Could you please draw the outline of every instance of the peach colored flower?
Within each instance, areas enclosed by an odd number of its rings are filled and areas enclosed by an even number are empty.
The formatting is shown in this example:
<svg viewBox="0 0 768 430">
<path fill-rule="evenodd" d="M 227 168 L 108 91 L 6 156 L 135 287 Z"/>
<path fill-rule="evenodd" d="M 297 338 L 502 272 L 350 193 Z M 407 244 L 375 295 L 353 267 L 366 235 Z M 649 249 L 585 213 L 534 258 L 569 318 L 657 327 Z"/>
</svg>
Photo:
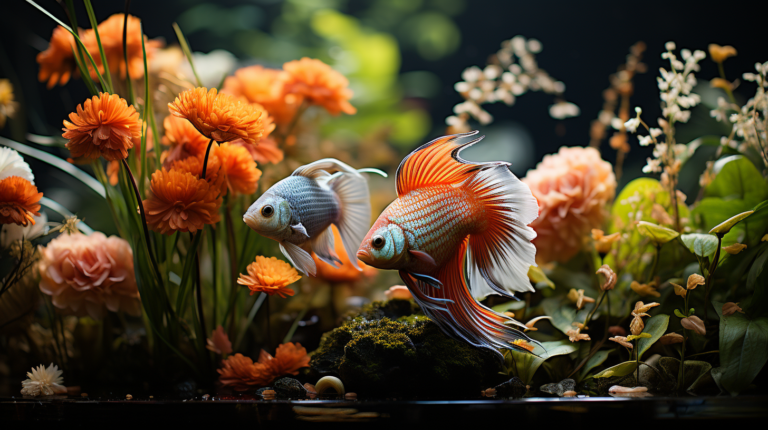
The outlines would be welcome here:
<svg viewBox="0 0 768 430">
<path fill-rule="evenodd" d="M 66 146 L 71 152 L 72 158 L 84 157 L 92 160 L 97 159 L 101 156 L 110 161 L 123 159 L 127 157 L 129 149 L 134 148 L 134 139 L 141 134 L 141 123 L 138 113 L 133 106 L 128 106 L 125 100 L 114 94 L 100 93 L 99 96 L 94 96 L 83 104 L 77 106 L 77 112 L 69 115 L 69 121 L 64 120 L 63 137 L 69 141 Z"/>
<path fill-rule="evenodd" d="M 228 94 L 218 94 L 215 88 L 210 90 L 200 87 L 181 92 L 173 103 L 169 103 L 169 109 L 172 115 L 187 119 L 203 135 L 220 143 L 241 139 L 250 144 L 254 144 L 265 135 L 265 124 L 266 112 L 258 106 L 241 101 Z"/>
<path fill-rule="evenodd" d="M 262 256 L 257 256 L 254 262 L 247 266 L 248 275 L 241 274 L 237 282 L 238 284 L 246 286 L 250 289 L 252 295 L 258 292 L 264 292 L 271 296 L 276 294 L 283 299 L 288 296 L 292 296 L 296 293 L 287 286 L 295 282 L 301 278 L 297 271 L 287 263 L 274 257 L 267 258 Z"/>
<path fill-rule="evenodd" d="M 618 232 L 605 236 L 603 231 L 599 229 L 592 229 L 591 232 L 592 238 L 594 241 L 596 250 L 600 253 L 606 254 L 611 250 L 613 243 L 617 241 L 621 238 L 621 234 Z"/>
<path fill-rule="evenodd" d="M 258 103 L 268 112 L 276 124 L 285 125 L 290 123 L 295 115 L 302 101 L 301 96 L 294 94 L 286 94 L 285 89 L 285 83 L 288 74 L 282 70 L 265 68 L 259 65 L 255 65 L 236 70 L 233 77 L 226 77 L 222 92 L 236 96 L 244 96 L 252 103 Z"/>
<path fill-rule="evenodd" d="M 277 347 L 275 356 L 273 357 L 265 351 L 261 350 L 259 359 L 259 363 L 264 364 L 271 374 L 276 378 L 280 376 L 291 374 L 292 375 L 297 375 L 300 368 L 309 366 L 310 358 L 305 348 L 299 343 L 293 344 L 292 342 L 288 342 Z"/>
<path fill-rule="evenodd" d="M 272 376 L 264 365 L 259 365 L 259 363 L 254 363 L 250 358 L 238 353 L 222 360 L 222 368 L 216 370 L 220 374 L 219 381 L 226 387 L 228 386 L 237 391 L 245 391 L 251 388 L 255 388 L 268 385 L 272 380 Z"/>
<path fill-rule="evenodd" d="M 344 248 L 342 239 L 335 225 L 331 225 L 334 236 L 334 250 L 341 263 L 337 268 L 332 265 L 321 260 L 312 252 L 312 256 L 315 262 L 317 270 L 316 277 L 323 280 L 333 283 L 350 283 L 355 282 L 365 277 L 372 277 L 377 273 L 377 269 L 367 265 L 358 260 L 357 262 L 362 270 L 358 270 L 353 267 Z"/>
<path fill-rule="evenodd" d="M 683 336 L 676 333 L 669 333 L 660 337 L 658 341 L 659 345 L 668 345 L 680 343 L 684 342 Z"/>
<path fill-rule="evenodd" d="M 518 339 L 513 341 L 512 340 L 511 344 L 517 346 L 526 350 L 530 352 L 534 350 L 534 346 L 530 344 L 530 343 L 523 339 Z"/>
<path fill-rule="evenodd" d="M 741 313 L 745 313 L 744 312 L 738 305 L 738 303 L 730 302 L 728 302 L 722 305 L 722 315 L 724 316 L 728 316 L 732 315 L 737 312 Z"/>
<path fill-rule="evenodd" d="M 538 330 L 534 325 L 539 321 L 544 319 L 548 319 L 551 320 L 551 317 L 547 316 L 539 316 L 528 321 L 525 325 L 524 332 L 531 331 L 538 331 Z"/>
<path fill-rule="evenodd" d="M 207 339 L 207 343 L 206 348 L 211 351 L 217 354 L 232 354 L 232 344 L 224 330 L 222 326 L 218 325 L 216 329 L 212 331 L 211 337 Z"/>
<path fill-rule="evenodd" d="M 583 340 L 587 340 L 587 341 L 591 340 L 590 336 L 587 334 L 581 333 L 582 328 L 578 328 L 574 329 L 571 329 L 567 330 L 565 334 L 568 336 L 570 341 L 573 342 L 577 342 Z"/>
<path fill-rule="evenodd" d="M 40 67 L 38 74 L 38 80 L 41 82 L 47 82 L 46 87 L 50 89 L 57 85 L 63 85 L 67 83 L 75 71 L 76 64 L 72 48 L 77 49 L 75 40 L 71 33 L 61 26 L 57 26 L 53 31 L 49 44 L 47 49 L 37 54 L 36 60 Z M 82 40 L 86 37 L 80 29 L 78 33 Z"/>
<path fill-rule="evenodd" d="M 687 290 L 681 286 L 675 283 L 671 283 L 671 284 L 673 287 L 676 295 L 683 297 L 685 297 L 687 294 Z"/>
<path fill-rule="evenodd" d="M 627 341 L 627 338 L 623 336 L 615 336 L 608 339 L 612 341 L 613 341 L 627 348 L 632 349 L 633 349 L 633 344 Z"/>
<path fill-rule="evenodd" d="M 693 273 L 688 277 L 687 282 L 687 288 L 688 290 L 692 290 L 694 289 L 698 286 L 705 285 L 705 278 L 697 273 Z"/>
<path fill-rule="evenodd" d="M 272 163 L 276 164 L 283 160 L 284 154 L 282 150 L 277 145 L 277 141 L 271 137 L 261 139 L 256 145 L 251 145 L 247 144 L 241 139 L 232 142 L 232 145 L 237 145 L 242 146 L 247 149 L 251 156 L 257 163 L 262 164 Z"/>
<path fill-rule="evenodd" d="M 738 254 L 742 251 L 747 248 L 747 245 L 739 243 L 734 243 L 734 244 L 724 247 L 721 248 L 729 254 L 734 255 Z"/>
<path fill-rule="evenodd" d="M 614 288 L 617 281 L 617 275 L 613 271 L 607 264 L 603 264 L 597 271 L 596 274 L 601 274 L 606 280 L 600 284 L 601 290 L 606 291 L 611 290 Z"/>
<path fill-rule="evenodd" d="M 656 285 L 654 281 L 647 284 L 642 284 L 636 281 L 632 281 L 629 287 L 639 295 L 643 297 L 652 296 L 656 297 L 660 297 L 660 294 L 655 288 Z"/>
<path fill-rule="evenodd" d="M 635 313 L 643 313 L 648 312 L 651 308 L 655 307 L 660 306 L 660 304 L 655 302 L 653 302 L 646 304 L 641 301 L 637 301 L 633 311 Z"/>
<path fill-rule="evenodd" d="M 38 192 L 37 187 L 28 180 L 18 176 L 10 176 L 0 180 L 0 224 L 16 224 L 25 227 L 30 224 L 34 226 L 35 222 L 33 216 L 40 216 L 39 211 L 41 207 L 39 201 L 44 193 Z"/>
<path fill-rule="evenodd" d="M 721 63 L 728 58 L 737 55 L 737 52 L 735 48 L 729 45 L 725 46 L 721 46 L 716 44 L 709 44 L 708 48 L 709 52 L 711 58 L 714 62 Z"/>
<path fill-rule="evenodd" d="M 352 91 L 348 87 L 349 83 L 346 77 L 334 70 L 328 65 L 319 60 L 305 57 L 300 60 L 292 61 L 285 63 L 282 68 L 287 74 L 284 93 L 298 95 L 309 104 L 322 106 L 331 114 L 336 115 L 342 112 L 351 115 L 357 111 L 348 101 L 352 96 Z"/>
<path fill-rule="evenodd" d="M 65 309 L 78 316 L 88 315 L 95 319 L 103 318 L 107 310 L 114 312 L 122 310 L 137 317 L 141 312 L 141 303 L 134 273 L 133 254 L 128 242 L 116 236 L 107 237 L 102 233 L 96 232 L 89 235 L 77 234 L 64 234 L 51 241 L 46 247 L 40 249 L 41 258 L 38 269 L 41 277 L 40 290 L 44 293 L 50 295 L 55 306 L 61 309 Z"/>
<path fill-rule="evenodd" d="M 571 289 L 567 295 L 567 298 L 576 305 L 577 309 L 581 309 L 586 303 L 594 303 L 595 299 L 584 295 L 584 289 L 575 290 L 577 289 Z"/>
<path fill-rule="evenodd" d="M 221 161 L 221 169 L 224 176 L 227 188 L 232 195 L 235 196 L 243 194 L 248 195 L 255 193 L 257 189 L 257 183 L 263 172 L 256 168 L 256 163 L 247 149 L 242 146 L 223 143 L 217 148 L 216 155 Z"/>
<path fill-rule="evenodd" d="M 165 167 L 169 166 L 171 162 L 184 159 L 190 157 L 204 156 L 209 142 L 209 139 L 202 135 L 190 122 L 185 119 L 170 115 L 165 118 L 163 123 L 165 134 L 162 138 L 162 144 L 171 147 L 161 157 Z"/>
<path fill-rule="evenodd" d="M 557 154 L 547 155 L 535 169 L 530 171 L 522 181 L 529 186 L 539 205 L 539 216 L 531 225 L 538 234 L 533 242 L 537 249 L 536 260 L 541 264 L 553 261 L 566 262 L 582 248 L 591 230 L 599 227 L 605 218 L 607 204 L 614 198 L 616 187 L 616 180 L 610 163 L 602 160 L 598 151 L 593 148 L 571 147 L 562 147 Z"/>
<path fill-rule="evenodd" d="M 412 299 L 412 295 L 406 286 L 400 285 L 396 285 L 389 288 L 385 293 L 386 298 L 389 300 L 408 300 Z"/>
<path fill-rule="evenodd" d="M 692 330 L 697 333 L 701 335 L 706 335 L 706 330 L 705 326 L 703 322 L 698 316 L 693 315 L 685 318 L 682 318 L 680 322 L 683 328 L 690 330 Z"/>
<path fill-rule="evenodd" d="M 145 207 L 147 222 L 150 228 L 163 234 L 170 235 L 175 231 L 190 232 L 194 233 L 202 228 L 207 224 L 215 224 L 220 220 L 219 210 L 222 200 L 217 187 L 209 184 L 206 180 L 197 178 L 190 173 L 176 170 L 167 171 L 163 168 L 152 174 L 149 198 L 143 201 Z"/>
<path fill-rule="evenodd" d="M 112 15 L 98 25 L 99 35 L 111 73 L 122 79 L 126 79 L 126 69 L 128 70 L 132 79 L 139 79 L 144 77 L 144 66 L 142 42 L 141 19 L 128 14 L 126 42 L 128 57 L 128 64 L 126 65 L 123 47 L 123 26 L 125 19 L 125 15 L 120 13 Z M 158 40 L 149 40 L 146 35 L 143 35 L 144 44 L 146 49 L 148 63 L 150 62 L 156 50 L 162 47 L 163 43 Z M 97 45 L 93 44 L 89 49 L 101 73 L 105 73 Z M 92 77 L 97 77 L 91 69 Z"/>
</svg>

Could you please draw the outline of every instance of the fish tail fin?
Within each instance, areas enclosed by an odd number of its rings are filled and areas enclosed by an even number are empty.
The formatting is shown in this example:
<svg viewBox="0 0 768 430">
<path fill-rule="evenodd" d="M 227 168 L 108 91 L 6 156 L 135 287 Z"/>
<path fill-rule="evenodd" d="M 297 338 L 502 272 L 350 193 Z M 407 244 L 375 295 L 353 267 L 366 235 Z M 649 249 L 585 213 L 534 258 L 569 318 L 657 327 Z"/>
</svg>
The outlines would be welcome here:
<svg viewBox="0 0 768 430">
<path fill-rule="evenodd" d="M 504 315 L 499 314 L 481 304 L 473 297 L 465 280 L 464 260 L 469 240 L 464 240 L 451 260 L 440 269 L 435 277 L 443 286 L 437 286 L 404 271 L 400 275 L 413 294 L 414 299 L 420 306 L 423 312 L 440 327 L 442 331 L 452 338 L 463 341 L 475 346 L 493 351 L 500 359 L 504 359 L 498 349 L 513 349 L 522 352 L 530 352 L 512 342 L 519 340 L 534 342 L 514 326 L 525 327 L 520 323 Z"/>
<path fill-rule="evenodd" d="M 343 245 L 351 263 L 356 269 L 361 270 L 355 256 L 358 248 L 362 242 L 370 227 L 371 213 L 370 196 L 367 181 L 364 176 L 356 171 L 350 172 L 345 171 L 334 175 L 329 179 L 327 184 L 336 194 L 340 201 L 341 211 L 338 219 L 335 223 L 339 230 Z"/>
<path fill-rule="evenodd" d="M 475 297 L 482 297 L 493 293 L 513 297 L 515 292 L 533 291 L 527 275 L 530 266 L 535 266 L 535 247 L 531 242 L 536 236 L 536 232 L 528 225 L 538 217 L 538 205 L 528 186 L 521 181 L 504 164 L 485 166 L 464 184 L 472 192 L 484 209 L 487 226 L 483 231 L 470 235 L 466 264 L 472 292 Z"/>
</svg>

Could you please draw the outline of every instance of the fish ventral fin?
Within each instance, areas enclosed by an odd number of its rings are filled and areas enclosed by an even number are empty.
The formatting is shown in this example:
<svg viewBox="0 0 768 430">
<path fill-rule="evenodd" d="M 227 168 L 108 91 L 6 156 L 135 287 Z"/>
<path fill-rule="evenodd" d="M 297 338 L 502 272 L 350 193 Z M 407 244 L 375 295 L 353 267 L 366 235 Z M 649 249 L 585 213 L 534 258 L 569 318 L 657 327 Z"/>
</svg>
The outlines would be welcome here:
<svg viewBox="0 0 768 430">
<path fill-rule="evenodd" d="M 329 227 L 323 231 L 314 239 L 310 243 L 311 247 L 313 251 L 319 259 L 335 267 L 339 267 L 342 263 L 334 249 L 335 244 L 333 232 L 331 227 Z"/>
<path fill-rule="evenodd" d="M 464 184 L 474 193 L 483 206 L 488 223 L 488 227 L 483 233 L 470 235 L 466 264 L 471 293 L 475 297 L 484 297 L 490 294 L 497 294 L 513 297 L 515 292 L 533 291 L 528 275 L 529 266 L 535 266 L 535 247 L 531 242 L 536 236 L 535 231 L 528 225 L 538 217 L 538 205 L 528 186 L 521 181 L 505 165 L 485 166 Z"/>
<path fill-rule="evenodd" d="M 396 183 L 398 196 L 402 196 L 412 191 L 423 187 L 444 184 L 457 184 L 462 182 L 484 165 L 469 163 L 459 157 L 459 152 L 464 149 L 473 145 L 482 140 L 483 136 L 479 137 L 467 142 L 462 143 L 460 139 L 476 135 L 477 131 L 466 133 L 441 137 L 423 145 L 408 155 L 399 165 L 396 176 Z"/>
<path fill-rule="evenodd" d="M 316 265 L 310 254 L 299 246 L 289 242 L 285 241 L 280 243 L 280 249 L 283 254 L 293 265 L 296 269 L 309 276 L 316 276 Z"/>
<path fill-rule="evenodd" d="M 290 228 L 294 230 L 296 232 L 298 232 L 304 235 L 308 238 L 310 237 L 302 223 L 299 223 L 295 225 L 291 225 Z"/>
</svg>

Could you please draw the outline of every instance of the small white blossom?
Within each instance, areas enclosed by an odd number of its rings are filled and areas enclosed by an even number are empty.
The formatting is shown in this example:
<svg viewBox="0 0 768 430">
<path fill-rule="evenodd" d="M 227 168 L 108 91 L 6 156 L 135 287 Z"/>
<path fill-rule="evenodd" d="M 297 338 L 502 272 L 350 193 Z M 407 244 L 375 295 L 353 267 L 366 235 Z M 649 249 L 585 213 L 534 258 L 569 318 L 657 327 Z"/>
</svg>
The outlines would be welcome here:
<svg viewBox="0 0 768 430">
<path fill-rule="evenodd" d="M 657 173 L 661 171 L 661 160 L 657 159 L 647 158 L 647 165 L 642 168 L 642 171 L 647 174 L 652 173 Z"/>
<path fill-rule="evenodd" d="M 22 387 L 21 394 L 25 396 L 49 396 L 55 394 L 65 394 L 67 391 L 63 384 L 62 371 L 56 366 L 51 363 L 46 369 L 42 364 L 36 368 L 32 367 L 32 372 L 27 372 L 28 379 L 22 381 Z"/>
<path fill-rule="evenodd" d="M 580 110 L 576 104 L 562 101 L 550 106 L 549 113 L 550 111 L 550 116 L 556 119 L 564 119 L 570 117 L 575 117 L 580 114 Z"/>
<path fill-rule="evenodd" d="M 650 128 L 649 132 L 651 133 L 649 134 L 655 138 L 657 138 L 662 134 L 662 130 L 658 128 Z"/>
<path fill-rule="evenodd" d="M 640 119 L 641 118 L 637 117 L 629 120 L 624 123 L 624 126 L 628 132 L 633 133 L 635 133 L 637 129 L 640 124 Z"/>
<path fill-rule="evenodd" d="M 672 51 L 676 49 L 676 45 L 675 42 L 671 41 L 670 41 L 665 44 L 665 48 L 669 51 Z"/>
<path fill-rule="evenodd" d="M 639 139 L 639 144 L 642 146 L 646 146 L 650 145 L 653 141 L 651 136 L 640 136 Z"/>
</svg>

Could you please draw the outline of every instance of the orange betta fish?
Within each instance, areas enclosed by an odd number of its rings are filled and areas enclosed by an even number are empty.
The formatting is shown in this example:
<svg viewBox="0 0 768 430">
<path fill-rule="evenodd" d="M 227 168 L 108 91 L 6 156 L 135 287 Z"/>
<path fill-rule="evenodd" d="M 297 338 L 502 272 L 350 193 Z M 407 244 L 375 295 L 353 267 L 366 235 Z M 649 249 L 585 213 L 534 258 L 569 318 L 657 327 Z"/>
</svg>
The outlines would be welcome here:
<svg viewBox="0 0 768 430">
<path fill-rule="evenodd" d="M 520 339 L 531 341 L 528 337 L 509 325 L 523 326 L 518 322 L 483 306 L 475 298 L 493 293 L 513 297 L 515 292 L 534 291 L 527 276 L 530 265 L 535 265 L 535 248 L 531 241 L 537 234 L 528 225 L 538 217 L 538 205 L 529 188 L 512 173 L 505 162 L 471 163 L 459 157 L 462 150 L 480 141 L 481 137 L 462 144 L 459 139 L 475 135 L 475 132 L 442 137 L 425 144 L 406 157 L 399 166 L 396 180 L 398 198 L 381 214 L 363 241 L 357 253 L 359 259 L 375 268 L 397 270 L 423 312 L 451 337 L 496 352 L 501 348 L 528 351 L 512 343 Z"/>
</svg>

